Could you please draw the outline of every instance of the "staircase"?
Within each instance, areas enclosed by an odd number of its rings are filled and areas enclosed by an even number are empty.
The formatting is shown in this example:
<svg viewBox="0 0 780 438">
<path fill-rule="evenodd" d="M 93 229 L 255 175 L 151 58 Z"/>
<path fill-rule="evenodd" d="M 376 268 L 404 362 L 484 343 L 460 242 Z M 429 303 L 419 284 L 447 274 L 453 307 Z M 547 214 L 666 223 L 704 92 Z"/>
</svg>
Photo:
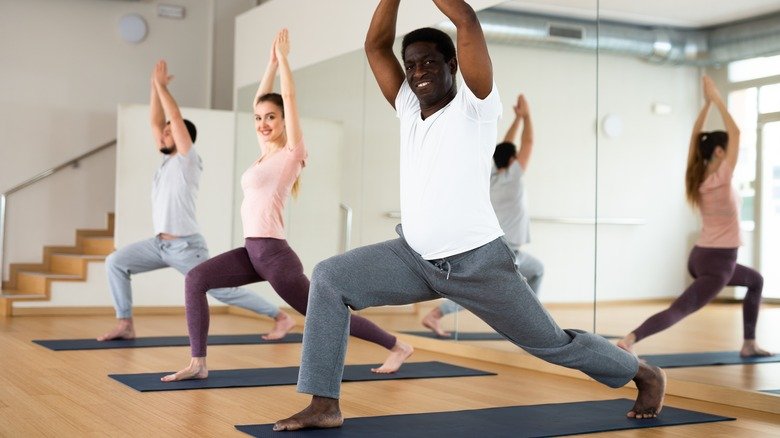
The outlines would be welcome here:
<svg viewBox="0 0 780 438">
<path fill-rule="evenodd" d="M 86 281 L 87 264 L 91 262 L 103 262 L 108 254 L 114 251 L 114 214 L 110 212 L 107 216 L 107 228 L 98 230 L 90 229 L 76 230 L 76 246 L 46 246 L 43 250 L 43 262 L 38 264 L 30 264 L 12 263 L 9 267 L 9 280 L 2 283 L 2 292 L 0 296 L 0 316 L 13 316 L 13 301 L 48 301 L 51 296 L 51 286 L 53 282 L 66 281 Z"/>
</svg>

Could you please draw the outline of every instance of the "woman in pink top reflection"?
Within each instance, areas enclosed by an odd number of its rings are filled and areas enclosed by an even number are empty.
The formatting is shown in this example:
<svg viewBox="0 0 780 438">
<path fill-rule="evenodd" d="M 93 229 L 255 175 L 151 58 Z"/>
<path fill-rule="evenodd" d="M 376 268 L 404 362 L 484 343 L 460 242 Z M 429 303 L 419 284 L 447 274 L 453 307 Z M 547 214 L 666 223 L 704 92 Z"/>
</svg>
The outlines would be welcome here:
<svg viewBox="0 0 780 438">
<path fill-rule="evenodd" d="M 277 293 L 295 310 L 305 315 L 308 301 L 309 283 L 297 254 L 290 247 L 285 239 L 283 216 L 285 204 L 290 194 L 297 195 L 300 174 L 306 163 L 307 154 L 301 129 L 292 75 L 287 57 L 290 45 L 287 29 L 282 29 L 275 38 L 268 65 L 253 102 L 255 117 L 255 127 L 262 155 L 243 173 L 241 181 L 244 197 L 241 208 L 245 245 L 214 257 L 189 272 L 185 278 L 185 303 L 191 350 L 191 363 L 179 372 L 162 377 L 163 382 L 190 379 L 204 379 L 209 375 L 206 363 L 206 351 L 209 322 L 209 310 L 205 292 L 214 288 L 268 281 Z M 371 371 L 379 373 L 391 373 L 397 371 L 403 362 L 413 351 L 411 347 L 364 318 L 353 315 L 350 324 L 350 334 L 385 347 L 390 353 L 384 363 Z M 278 69 L 281 82 L 281 94 L 271 92 Z M 289 330 L 295 325 L 293 320 L 285 329 Z"/>
<path fill-rule="evenodd" d="M 739 206 L 738 197 L 731 184 L 733 174 L 738 158 L 740 132 L 710 77 L 704 76 L 702 81 L 705 101 L 694 126 L 690 143 L 686 176 L 686 192 L 689 203 L 700 210 L 702 221 L 701 234 L 689 256 L 688 269 L 694 281 L 669 308 L 652 316 L 617 343 L 619 347 L 631 352 L 635 343 L 667 328 L 701 308 L 717 296 L 725 286 L 746 286 L 748 290 L 743 302 L 743 329 L 744 341 L 740 353 L 743 357 L 772 355 L 756 345 L 755 332 L 762 292 L 763 278 L 760 273 L 736 262 L 738 249 L 741 244 L 739 224 Z M 713 104 L 719 110 L 727 131 L 701 132 L 709 111 Z"/>
</svg>

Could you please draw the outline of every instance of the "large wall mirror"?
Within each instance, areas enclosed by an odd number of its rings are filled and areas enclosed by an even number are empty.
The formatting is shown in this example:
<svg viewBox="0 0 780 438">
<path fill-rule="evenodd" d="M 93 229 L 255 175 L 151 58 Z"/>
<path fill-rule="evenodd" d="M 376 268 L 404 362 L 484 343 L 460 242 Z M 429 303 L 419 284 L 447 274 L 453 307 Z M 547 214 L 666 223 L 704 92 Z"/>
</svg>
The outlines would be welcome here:
<svg viewBox="0 0 780 438">
<path fill-rule="evenodd" d="M 698 211 L 686 204 L 685 176 L 690 136 L 698 113 L 704 103 L 701 78 L 704 73 L 712 78 L 741 130 L 739 159 L 732 182 L 741 197 L 741 222 L 743 246 L 739 250 L 738 262 L 762 272 L 765 280 L 757 336 L 761 347 L 780 353 L 778 300 L 780 296 L 779 257 L 780 172 L 778 127 L 780 123 L 780 4 L 772 0 L 730 1 L 720 0 L 704 2 L 600 2 L 598 74 L 599 138 L 598 143 L 597 332 L 624 336 L 651 316 L 667 308 L 693 282 L 688 270 L 688 255 L 697 240 L 701 226 Z M 674 325 L 635 344 L 637 354 L 666 354 L 740 350 L 743 335 L 742 306 L 745 288 L 725 288 L 716 300 Z M 671 378 L 757 390 L 780 386 L 780 364 L 768 364 L 759 366 L 701 367 L 668 369 Z M 713 107 L 704 130 L 724 129 L 720 114 Z"/>
</svg>

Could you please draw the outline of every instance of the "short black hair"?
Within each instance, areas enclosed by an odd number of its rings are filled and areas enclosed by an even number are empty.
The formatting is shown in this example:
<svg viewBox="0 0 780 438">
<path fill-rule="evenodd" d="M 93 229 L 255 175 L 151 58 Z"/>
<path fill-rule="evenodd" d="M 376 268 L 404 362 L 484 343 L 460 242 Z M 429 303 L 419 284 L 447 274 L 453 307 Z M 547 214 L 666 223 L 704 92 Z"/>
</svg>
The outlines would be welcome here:
<svg viewBox="0 0 780 438">
<path fill-rule="evenodd" d="M 724 131 L 717 130 L 719 131 L 703 132 L 699 134 L 699 141 L 698 148 L 701 158 L 705 160 L 710 160 L 715 148 L 719 146 L 726 150 L 728 141 L 728 134 Z"/>
<path fill-rule="evenodd" d="M 190 136 L 192 143 L 195 143 L 197 135 L 197 131 L 195 125 L 190 121 L 186 119 L 183 119 L 185 125 Z"/>
<path fill-rule="evenodd" d="M 414 30 L 405 35 L 402 41 L 401 57 L 404 61 L 406 48 L 410 45 L 417 42 L 433 42 L 437 50 L 443 55 L 445 62 L 449 61 L 456 56 L 456 49 L 451 37 L 443 31 L 433 28 L 427 27 Z"/>
<path fill-rule="evenodd" d="M 511 158 L 517 154 L 516 146 L 510 142 L 502 142 L 497 145 L 494 152 L 493 157 L 496 167 L 500 169 L 507 167 Z"/>
<path fill-rule="evenodd" d="M 197 130 L 194 124 L 190 121 L 186 119 L 183 119 L 183 121 L 191 139 L 191 141 L 194 145 L 197 135 Z M 166 125 L 170 125 L 170 121 L 166 121 Z"/>
</svg>

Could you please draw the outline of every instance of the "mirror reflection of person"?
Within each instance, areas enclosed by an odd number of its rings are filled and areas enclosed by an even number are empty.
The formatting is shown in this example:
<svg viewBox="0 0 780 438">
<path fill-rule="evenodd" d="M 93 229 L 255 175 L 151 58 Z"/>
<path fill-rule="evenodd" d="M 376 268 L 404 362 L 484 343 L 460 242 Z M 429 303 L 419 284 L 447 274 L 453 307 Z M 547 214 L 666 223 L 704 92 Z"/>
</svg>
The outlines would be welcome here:
<svg viewBox="0 0 780 438">
<path fill-rule="evenodd" d="M 297 196 L 300 175 L 308 156 L 301 128 L 293 78 L 288 59 L 290 44 L 288 31 L 284 29 L 277 34 L 272 46 L 268 65 L 253 102 L 255 114 L 255 128 L 262 155 L 242 174 L 241 183 L 244 195 L 241 212 L 245 245 L 214 257 L 190 271 L 185 280 L 186 313 L 191 347 L 190 364 L 179 372 L 165 376 L 160 380 L 171 381 L 208 378 L 206 359 L 209 313 L 206 291 L 214 287 L 234 287 L 266 280 L 286 303 L 302 314 L 306 316 L 310 283 L 304 273 L 301 261 L 285 239 L 284 212 L 286 201 L 290 195 Z M 391 350 L 384 364 L 372 370 L 377 373 L 391 373 L 397 370 L 414 349 L 366 319 L 353 314 L 348 333 Z M 281 94 L 272 92 L 277 69 L 280 75 Z"/>
<path fill-rule="evenodd" d="M 527 282 L 532 291 L 538 296 L 544 271 L 544 267 L 541 261 L 526 251 L 521 251 L 521 246 L 530 242 L 530 221 L 523 177 L 527 171 L 534 144 L 533 127 L 529 106 L 524 95 L 520 94 L 513 109 L 515 116 L 502 142 L 497 145 L 493 155 L 494 164 L 490 178 L 490 196 L 492 205 L 507 243 L 515 256 L 515 265 Z M 450 333 L 442 329 L 440 322 L 441 318 L 448 314 L 460 311 L 462 308 L 451 300 L 446 300 L 431 311 L 422 319 L 422 324 L 440 337 L 449 337 Z"/>
<path fill-rule="evenodd" d="M 743 302 L 743 331 L 744 341 L 739 354 L 744 357 L 772 355 L 756 345 L 755 334 L 764 278 L 757 271 L 737 263 L 738 248 L 742 244 L 740 236 L 739 197 L 732 185 L 733 174 L 738 160 L 740 132 L 712 80 L 705 75 L 702 79 L 705 102 L 695 122 L 690 142 L 686 175 L 686 193 L 689 203 L 700 211 L 702 227 L 699 237 L 689 256 L 688 269 L 694 281 L 667 309 L 652 316 L 617 343 L 623 349 L 633 352 L 635 343 L 670 327 L 712 301 L 725 286 L 746 286 L 748 290 Z M 727 131 L 702 132 L 702 129 L 712 105 L 719 111 Z"/>
<path fill-rule="evenodd" d="M 106 258 L 106 266 L 110 290 L 115 304 L 117 323 L 114 329 L 96 339 L 100 341 L 135 338 L 132 308 L 131 275 L 171 267 L 186 275 L 189 271 L 209 257 L 205 240 L 200 233 L 196 217 L 196 200 L 202 168 L 202 162 L 194 147 L 197 131 L 193 123 L 183 118 L 179 107 L 167 88 L 173 77 L 168 75 L 167 64 L 161 60 L 154 67 L 151 80 L 150 107 L 150 121 L 157 148 L 162 155 L 162 161 L 154 177 L 152 191 L 152 212 L 155 237 L 128 245 L 115 251 Z M 263 337 L 267 339 L 280 339 L 295 323 L 292 317 L 250 290 L 234 288 L 215 288 L 207 292 L 222 302 L 275 318 L 274 329 Z"/>
<path fill-rule="evenodd" d="M 400 121 L 400 187 L 402 224 L 396 227 L 399 238 L 358 248 L 321 262 L 314 268 L 297 391 L 312 395 L 310 404 L 300 412 L 275 424 L 274 430 L 339 427 L 343 422 L 339 401 L 347 341 L 350 310 L 385 305 L 401 305 L 436 299 L 444 296 L 465 307 L 521 348 L 547 361 L 582 371 L 596 380 L 611 387 L 621 387 L 633 379 L 640 391 L 636 403 L 626 415 L 636 418 L 654 418 L 661 409 L 665 384 L 664 371 L 642 362 L 600 336 L 577 330 L 561 330 L 514 267 L 514 255 L 506 242 L 490 202 L 489 180 L 493 150 L 497 141 L 497 125 L 502 108 L 484 35 L 475 11 L 464 0 L 432 0 L 457 29 L 457 49 L 448 34 L 432 28 L 416 29 L 403 37 L 400 64 L 393 51 L 400 0 L 380 0 L 372 19 L 364 45 L 368 60 L 383 95 L 395 110 Z M 455 78 L 459 66 L 465 83 L 458 89 Z"/>
</svg>

